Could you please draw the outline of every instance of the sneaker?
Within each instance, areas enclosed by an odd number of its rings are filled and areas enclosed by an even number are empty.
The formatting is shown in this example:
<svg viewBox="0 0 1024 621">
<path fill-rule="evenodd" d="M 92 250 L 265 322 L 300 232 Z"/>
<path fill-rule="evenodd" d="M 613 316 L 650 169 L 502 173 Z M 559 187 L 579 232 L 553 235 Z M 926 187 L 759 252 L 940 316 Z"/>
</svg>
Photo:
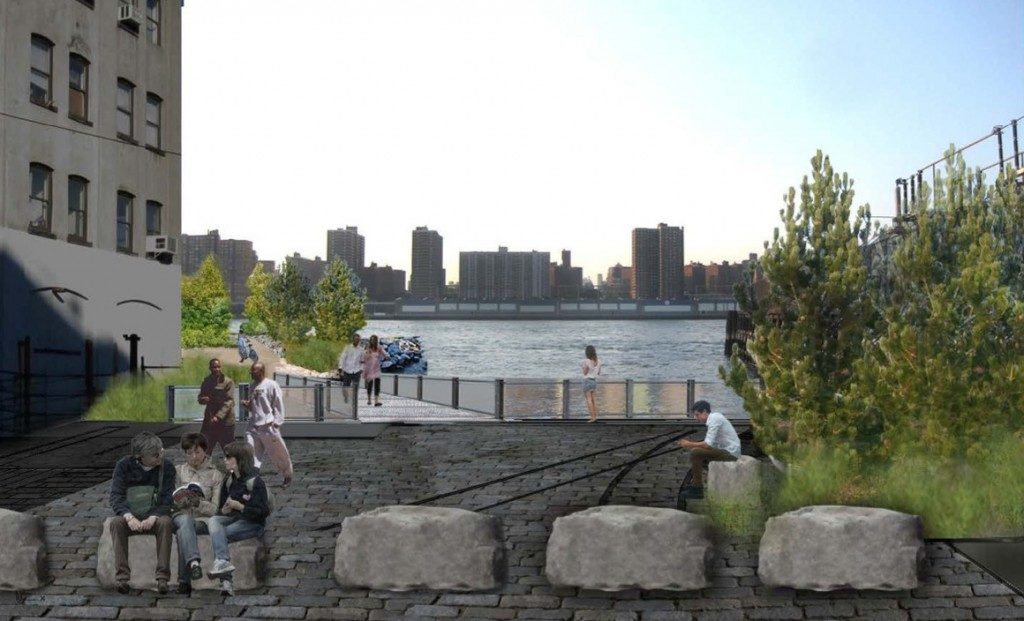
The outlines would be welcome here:
<svg viewBox="0 0 1024 621">
<path fill-rule="evenodd" d="M 232 572 L 236 569 L 229 560 L 221 559 L 216 559 L 211 570 L 209 572 L 209 576 L 218 576 Z"/>
<path fill-rule="evenodd" d="M 190 575 L 193 580 L 199 580 L 203 577 L 203 573 L 201 565 L 198 560 L 194 560 L 189 563 Z"/>
<path fill-rule="evenodd" d="M 225 579 L 221 581 L 221 587 L 220 594 L 225 597 L 231 597 L 234 595 L 233 590 L 232 581 Z"/>
<path fill-rule="evenodd" d="M 176 591 L 178 594 L 188 596 L 192 593 L 192 588 L 191 583 L 185 582 L 179 582 Z"/>
<path fill-rule="evenodd" d="M 379 407 L 382 406 L 382 403 L 378 401 L 379 402 L 375 402 L 374 405 L 375 407 Z"/>
<path fill-rule="evenodd" d="M 165 580 L 157 580 L 157 592 L 162 595 L 169 592 L 168 582 Z"/>
<path fill-rule="evenodd" d="M 126 581 L 118 581 L 116 587 L 116 591 L 120 594 L 126 595 L 130 593 L 130 584 Z"/>
<path fill-rule="evenodd" d="M 290 486 L 292 482 L 292 478 L 290 477 L 285 477 L 283 481 L 282 486 L 284 488 L 286 488 Z"/>
</svg>

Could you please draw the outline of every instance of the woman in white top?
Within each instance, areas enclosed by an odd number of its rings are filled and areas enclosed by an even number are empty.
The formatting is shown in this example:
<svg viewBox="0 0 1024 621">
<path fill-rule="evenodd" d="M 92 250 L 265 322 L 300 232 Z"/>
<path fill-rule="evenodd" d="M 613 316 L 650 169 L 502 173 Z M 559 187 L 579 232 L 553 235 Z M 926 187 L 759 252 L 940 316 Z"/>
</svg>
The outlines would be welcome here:
<svg viewBox="0 0 1024 621">
<path fill-rule="evenodd" d="M 589 422 L 593 422 L 597 420 L 597 408 L 595 400 L 595 393 L 597 380 L 597 376 L 601 374 L 601 364 L 597 356 L 595 348 L 591 345 L 585 347 L 585 359 L 582 366 L 583 380 L 583 391 L 587 405 L 589 414 Z"/>
</svg>

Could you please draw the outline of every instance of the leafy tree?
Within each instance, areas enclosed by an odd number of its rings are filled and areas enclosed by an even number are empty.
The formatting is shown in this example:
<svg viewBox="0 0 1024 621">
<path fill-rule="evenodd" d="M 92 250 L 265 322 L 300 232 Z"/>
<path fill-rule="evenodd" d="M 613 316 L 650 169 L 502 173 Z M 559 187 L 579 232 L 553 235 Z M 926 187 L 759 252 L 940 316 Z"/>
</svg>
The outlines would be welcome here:
<svg viewBox="0 0 1024 621">
<path fill-rule="evenodd" d="M 303 341 L 313 322 L 313 306 L 309 282 L 293 263 L 286 261 L 280 272 L 272 276 L 266 290 L 267 312 L 266 320 L 269 333 L 273 338 L 287 342 Z"/>
<path fill-rule="evenodd" d="M 273 275 L 266 273 L 262 264 L 257 262 L 246 282 L 249 293 L 244 306 L 244 310 L 247 321 L 241 326 L 246 333 L 262 333 L 267 331 L 267 325 L 269 314 L 269 305 L 267 299 L 267 291 Z"/>
<path fill-rule="evenodd" d="M 822 440 L 854 452 L 862 439 L 880 425 L 871 413 L 847 407 L 847 395 L 853 383 L 853 365 L 862 355 L 862 340 L 873 319 L 872 300 L 867 288 L 867 273 L 861 248 L 869 230 L 869 208 L 863 205 L 852 220 L 853 180 L 834 172 L 829 160 L 819 151 L 811 160 L 812 170 L 810 180 L 805 176 L 800 188 L 800 204 L 796 204 L 796 189 L 790 188 L 785 198 L 785 209 L 780 211 L 784 232 L 778 230 L 759 263 L 769 283 L 768 293 L 760 300 L 749 294 L 739 295 L 741 307 L 751 313 L 756 330 L 748 347 L 757 365 L 763 387 L 750 380 L 745 367 L 734 354 L 729 374 L 722 371 L 727 383 L 743 397 L 760 444 L 767 452 L 786 458 L 797 448 Z"/>
<path fill-rule="evenodd" d="M 366 294 L 360 286 L 359 279 L 343 260 L 334 258 L 325 269 L 324 275 L 313 292 L 314 323 L 318 338 L 338 342 L 346 341 L 357 331 L 366 325 L 365 310 Z"/>
<path fill-rule="evenodd" d="M 231 318 L 230 302 L 220 269 L 212 253 L 203 262 L 195 275 L 182 277 L 181 294 L 182 343 L 185 348 L 211 346 L 223 346 L 229 342 L 228 328 Z"/>
</svg>

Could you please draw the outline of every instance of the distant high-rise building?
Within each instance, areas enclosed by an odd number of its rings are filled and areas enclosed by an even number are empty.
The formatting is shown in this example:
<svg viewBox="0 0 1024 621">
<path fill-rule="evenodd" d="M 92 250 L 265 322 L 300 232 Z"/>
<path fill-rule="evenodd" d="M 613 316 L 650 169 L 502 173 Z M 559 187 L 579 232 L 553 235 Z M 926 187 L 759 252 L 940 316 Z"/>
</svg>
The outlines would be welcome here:
<svg viewBox="0 0 1024 621">
<path fill-rule="evenodd" d="M 203 235 L 181 235 L 182 275 L 195 274 L 207 256 L 213 254 L 220 268 L 231 301 L 232 311 L 236 314 L 241 312 L 249 292 L 246 282 L 257 262 L 258 258 L 250 240 L 221 239 L 218 230 L 212 230 Z"/>
<path fill-rule="evenodd" d="M 550 296 L 549 266 L 551 253 L 534 251 L 526 252 L 509 252 L 507 247 L 500 247 L 497 252 L 484 251 L 470 252 L 460 252 L 459 292 L 461 298 L 476 300 L 529 299 L 542 299 Z"/>
<path fill-rule="evenodd" d="M 681 296 L 683 289 L 684 245 L 684 227 L 671 227 L 664 223 L 660 223 L 656 229 L 638 228 L 633 230 L 632 237 L 633 281 L 631 287 L 631 297 L 638 299 L 674 299 Z"/>
<path fill-rule="evenodd" d="M 631 267 L 622 265 L 618 263 L 614 266 L 608 268 L 605 280 L 605 289 L 609 295 L 624 298 L 631 296 L 632 276 L 633 271 Z"/>
<path fill-rule="evenodd" d="M 273 273 L 276 269 L 276 263 L 272 260 L 259 260 L 258 262 L 262 265 L 265 273 Z"/>
<path fill-rule="evenodd" d="M 327 231 L 327 248 L 326 261 L 329 262 L 336 257 L 346 262 L 351 269 L 357 272 L 364 267 L 365 255 L 365 236 L 358 234 L 358 227 L 352 226 Z"/>
<path fill-rule="evenodd" d="M 707 268 L 704 264 L 697 262 L 692 262 L 684 267 L 685 292 L 691 294 L 702 294 L 707 292 L 706 281 L 707 277 L 706 272 Z"/>
<path fill-rule="evenodd" d="M 705 265 L 698 263 L 690 263 L 685 269 L 687 292 L 695 294 L 705 293 L 721 295 L 731 295 L 735 284 L 741 282 L 748 268 L 752 265 L 756 265 L 757 257 L 756 253 L 751 253 L 746 260 L 739 263 L 731 263 L 727 261 Z M 760 282 L 763 278 L 763 274 L 754 279 Z"/>
<path fill-rule="evenodd" d="M 362 285 L 365 289 L 368 300 L 375 301 L 392 301 L 403 296 L 405 292 L 405 279 L 406 275 L 404 270 L 396 270 L 389 266 L 379 266 L 375 263 L 371 263 L 368 267 L 363 268 L 358 274 Z"/>
<path fill-rule="evenodd" d="M 445 289 L 445 271 L 443 267 L 443 239 L 437 231 L 430 230 L 424 226 L 415 228 L 412 234 L 412 264 L 409 286 L 409 292 L 413 297 L 430 299 L 443 297 Z"/>
<path fill-rule="evenodd" d="M 576 299 L 580 297 L 583 284 L 582 267 L 572 267 L 571 260 L 571 253 L 568 249 L 561 252 L 562 265 L 551 263 L 549 271 L 549 278 L 551 285 L 551 297 L 558 299 Z"/>
<path fill-rule="evenodd" d="M 293 255 L 285 258 L 285 262 L 294 264 L 298 271 L 305 276 L 311 287 L 316 285 L 322 278 L 328 262 L 318 256 L 313 259 L 303 258 L 297 253 L 293 253 Z"/>
</svg>

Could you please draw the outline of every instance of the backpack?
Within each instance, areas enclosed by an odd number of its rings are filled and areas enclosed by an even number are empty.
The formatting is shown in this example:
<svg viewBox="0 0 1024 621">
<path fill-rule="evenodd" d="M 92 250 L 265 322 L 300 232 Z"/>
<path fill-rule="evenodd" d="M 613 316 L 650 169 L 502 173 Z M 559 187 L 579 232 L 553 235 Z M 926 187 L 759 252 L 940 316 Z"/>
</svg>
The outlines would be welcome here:
<svg viewBox="0 0 1024 621">
<path fill-rule="evenodd" d="M 268 514 L 273 513 L 275 506 L 274 498 L 269 486 L 265 486 L 267 498 Z M 251 477 L 245 481 L 246 489 L 252 494 L 256 477 Z"/>
</svg>

